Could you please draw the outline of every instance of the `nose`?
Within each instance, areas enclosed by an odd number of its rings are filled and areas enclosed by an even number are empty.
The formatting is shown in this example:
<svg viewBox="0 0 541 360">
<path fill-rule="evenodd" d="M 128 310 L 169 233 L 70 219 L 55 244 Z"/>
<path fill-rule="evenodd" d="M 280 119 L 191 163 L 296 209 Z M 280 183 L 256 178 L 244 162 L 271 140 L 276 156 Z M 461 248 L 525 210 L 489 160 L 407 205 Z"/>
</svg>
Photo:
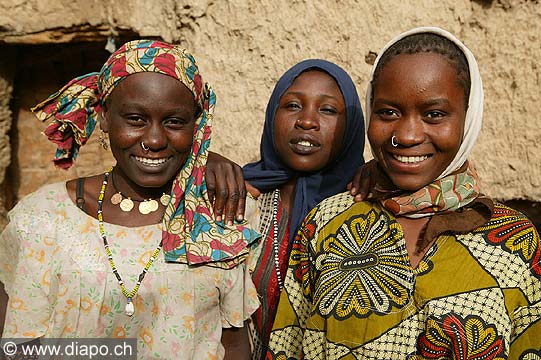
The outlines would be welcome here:
<svg viewBox="0 0 541 360">
<path fill-rule="evenodd" d="M 143 141 L 145 145 L 149 148 L 150 151 L 158 151 L 162 149 L 167 146 L 167 136 L 165 131 L 161 122 L 153 122 L 155 121 L 149 123 L 149 125 L 145 132 Z"/>
<path fill-rule="evenodd" d="M 396 124 L 393 134 L 396 138 L 396 142 L 400 145 L 405 147 L 409 147 L 417 145 L 423 142 L 425 138 L 425 134 L 424 123 L 420 117 L 413 115 L 403 116 Z"/>
<path fill-rule="evenodd" d="M 303 109 L 299 114 L 299 116 L 295 122 L 295 126 L 304 130 L 319 129 L 319 115 L 317 109 L 308 106 Z"/>
</svg>

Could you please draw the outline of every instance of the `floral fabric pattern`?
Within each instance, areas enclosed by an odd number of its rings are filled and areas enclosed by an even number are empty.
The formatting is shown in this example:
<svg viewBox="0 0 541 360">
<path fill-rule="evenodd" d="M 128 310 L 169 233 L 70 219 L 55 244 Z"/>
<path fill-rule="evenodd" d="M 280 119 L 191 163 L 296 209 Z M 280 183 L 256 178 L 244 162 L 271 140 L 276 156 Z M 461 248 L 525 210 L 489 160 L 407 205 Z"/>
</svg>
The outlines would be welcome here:
<svg viewBox="0 0 541 360">
<path fill-rule="evenodd" d="M 129 318 L 124 312 L 125 299 L 109 266 L 99 233 L 97 220 L 78 209 L 68 196 L 64 182 L 46 186 L 25 198 L 10 212 L 10 222 L 0 237 L 0 279 L 10 297 L 3 337 L 34 338 L 38 337 L 137 338 L 138 358 L 145 359 L 221 359 L 225 353 L 220 341 L 223 327 L 240 327 L 258 307 L 257 293 L 243 264 L 231 269 L 202 266 L 194 267 L 179 263 L 167 263 L 161 253 L 148 272 L 134 301 L 135 315 Z M 131 228 L 105 223 L 105 229 L 116 264 L 128 288 L 133 287 L 141 270 L 161 239 L 160 224 Z"/>
<path fill-rule="evenodd" d="M 459 173 L 452 174 L 437 180 L 414 192 L 389 198 L 382 201 L 383 206 L 395 215 L 422 214 L 429 214 L 448 211 L 453 211 L 467 205 L 478 197 L 480 190 L 480 179 L 472 163 L 468 162 L 467 170 Z"/>
<path fill-rule="evenodd" d="M 414 280 L 413 272 L 409 266 L 405 244 L 398 245 L 402 234 L 396 223 L 390 222 L 385 213 L 370 212 L 365 216 L 351 217 L 335 233 L 328 236 L 321 241 L 315 260 L 315 264 L 321 264 L 317 270 L 318 281 L 315 286 L 314 301 L 320 306 L 315 310 L 323 317 L 333 316 L 338 319 L 344 319 L 350 316 L 363 317 L 373 312 L 382 313 L 390 312 L 394 308 L 399 309 L 408 303 L 410 297 L 409 290 Z"/>
<path fill-rule="evenodd" d="M 355 203 L 347 192 L 325 199 L 306 217 L 293 245 L 289 266 L 270 341 L 267 359 L 442 359 L 531 359 L 541 347 L 541 280 L 534 271 L 540 264 L 536 255 L 540 248 L 539 236 L 534 227 L 523 215 L 496 202 L 493 218 L 486 225 L 466 234 L 443 234 L 438 236 L 416 269 L 411 268 L 407 255 L 402 228 L 394 216 L 378 202 Z"/>
<path fill-rule="evenodd" d="M 476 232 L 487 232 L 487 238 L 490 243 L 496 246 L 499 246 L 509 252 L 515 253 L 519 254 L 522 259 L 529 264 L 533 275 L 541 280 L 541 249 L 539 246 L 539 236 L 526 217 L 510 208 L 506 206 L 502 206 L 494 210 L 494 216 L 488 223 L 476 230 Z"/>
<path fill-rule="evenodd" d="M 411 360 L 438 359 L 447 358 L 461 360 L 500 360 L 505 359 L 504 354 L 504 346 L 502 337 L 497 335 L 497 330 L 492 326 L 487 326 L 483 320 L 476 316 L 469 316 L 464 320 L 458 315 L 447 315 L 442 318 L 437 318 L 431 317 L 427 322 L 427 330 L 422 333 L 418 341 L 418 354 L 407 358 Z"/>
<path fill-rule="evenodd" d="M 248 227 L 246 221 L 229 227 L 223 222 L 215 222 L 211 211 L 212 206 L 208 197 L 206 182 L 204 176 L 211 139 L 212 125 L 216 96 L 210 85 L 203 80 L 193 56 L 184 49 L 164 42 L 151 40 L 136 40 L 126 43 L 114 52 L 103 66 L 99 73 L 92 73 L 76 78 L 46 100 L 31 109 L 41 121 L 52 121 L 45 131 L 50 140 L 57 144 L 58 148 L 54 161 L 57 166 L 67 168 L 72 165 L 80 146 L 84 145 L 94 128 L 104 101 L 119 83 L 132 74 L 147 72 L 153 72 L 167 75 L 179 81 L 189 89 L 194 97 L 196 106 L 201 110 L 196 120 L 191 152 L 181 170 L 174 180 L 171 191 L 171 200 L 167 206 L 163 220 L 163 247 L 167 261 L 191 264 L 207 264 L 218 267 L 231 268 L 244 261 L 248 253 L 248 246 L 255 241 L 260 235 Z"/>
</svg>

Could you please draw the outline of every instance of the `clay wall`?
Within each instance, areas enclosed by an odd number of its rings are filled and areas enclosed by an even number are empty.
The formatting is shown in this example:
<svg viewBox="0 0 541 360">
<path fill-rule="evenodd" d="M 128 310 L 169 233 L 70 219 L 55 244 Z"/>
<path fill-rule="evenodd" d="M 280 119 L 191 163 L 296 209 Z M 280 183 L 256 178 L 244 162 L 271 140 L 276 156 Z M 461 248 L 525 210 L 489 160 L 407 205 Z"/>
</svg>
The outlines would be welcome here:
<svg viewBox="0 0 541 360">
<path fill-rule="evenodd" d="M 105 46 L 108 38 L 114 38 L 119 43 L 133 38 L 151 37 L 182 44 L 193 52 L 206 80 L 215 87 L 218 99 L 212 149 L 242 164 L 257 159 L 265 107 L 275 81 L 289 67 L 302 59 L 316 57 L 336 62 L 352 75 L 362 99 L 374 55 L 389 40 L 397 34 L 412 27 L 426 25 L 440 26 L 456 34 L 477 56 L 486 94 L 483 130 L 473 154 L 486 191 L 499 199 L 507 201 L 522 199 L 537 217 L 541 211 L 541 154 L 538 144 L 541 138 L 541 116 L 538 108 L 541 76 L 541 4 L 537 1 L 427 0 L 383 1 L 334 0 L 314 1 L 306 0 L 162 1 L 124 0 L 0 0 L 0 181 L 3 191 L 0 195 L 0 226 L 6 211 L 21 197 L 45 183 L 96 172 L 103 172 L 112 161 L 111 156 L 97 145 L 97 135 L 80 154 L 76 167 L 67 172 L 55 169 L 50 162 L 54 149 L 40 133 L 45 128 L 29 113 L 29 108 L 75 76 L 98 69 L 108 56 Z"/>
</svg>

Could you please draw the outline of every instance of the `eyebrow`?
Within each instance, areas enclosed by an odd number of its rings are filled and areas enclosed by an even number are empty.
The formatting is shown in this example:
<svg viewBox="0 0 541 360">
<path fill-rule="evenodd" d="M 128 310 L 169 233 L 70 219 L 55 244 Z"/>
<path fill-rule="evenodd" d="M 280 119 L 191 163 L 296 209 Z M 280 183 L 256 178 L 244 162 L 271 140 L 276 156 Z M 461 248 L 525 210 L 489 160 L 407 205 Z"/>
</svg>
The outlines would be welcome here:
<svg viewBox="0 0 541 360">
<path fill-rule="evenodd" d="M 287 91 L 281 96 L 290 95 L 305 95 L 305 93 L 297 91 Z M 318 94 L 319 97 L 323 97 L 333 99 L 338 100 L 338 98 L 334 96 L 326 94 Z"/>
<path fill-rule="evenodd" d="M 144 113 L 150 111 L 149 107 L 144 105 L 137 102 L 128 102 L 130 101 L 122 103 L 119 107 L 120 113 L 140 112 Z M 162 112 L 170 114 L 178 114 L 189 113 L 190 110 L 183 106 L 177 106 L 169 108 L 161 108 Z M 196 109 L 195 105 L 193 109 Z"/>
<path fill-rule="evenodd" d="M 445 105 L 449 105 L 450 103 L 448 99 L 446 98 L 433 98 L 435 99 L 430 99 L 424 103 L 422 104 L 426 106 Z M 394 107 L 398 107 L 401 105 L 400 104 L 394 101 L 380 98 L 381 99 L 374 99 L 374 104 L 384 104 L 389 105 Z"/>
<path fill-rule="evenodd" d="M 425 104 L 430 106 L 435 105 L 447 105 L 450 103 L 448 99 L 444 98 L 434 98 L 436 99 L 432 99 L 426 102 Z"/>
</svg>

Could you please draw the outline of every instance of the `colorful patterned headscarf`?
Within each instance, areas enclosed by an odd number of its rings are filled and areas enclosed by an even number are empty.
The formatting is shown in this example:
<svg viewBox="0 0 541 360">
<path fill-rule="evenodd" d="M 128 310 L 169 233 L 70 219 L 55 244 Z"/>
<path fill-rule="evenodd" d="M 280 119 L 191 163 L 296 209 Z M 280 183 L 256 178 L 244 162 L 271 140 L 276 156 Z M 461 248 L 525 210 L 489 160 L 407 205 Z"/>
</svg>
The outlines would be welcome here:
<svg viewBox="0 0 541 360">
<path fill-rule="evenodd" d="M 72 165 L 80 147 L 86 143 L 94 129 L 103 103 L 119 83 L 131 74 L 146 72 L 154 72 L 164 74 L 178 80 L 192 92 L 196 104 L 203 110 L 195 122 L 192 150 L 188 158 L 173 183 L 170 202 L 166 209 L 163 219 L 163 246 L 166 261 L 194 264 L 206 263 L 212 266 L 226 268 L 232 267 L 242 261 L 248 252 L 248 246 L 258 238 L 259 234 L 248 228 L 245 223 L 229 226 L 214 221 L 211 211 L 212 206 L 209 200 L 204 175 L 211 136 L 211 125 L 216 98 L 210 86 L 203 81 L 193 56 L 181 48 L 164 42 L 149 40 L 137 40 L 126 43 L 111 55 L 99 73 L 91 73 L 72 80 L 60 90 L 32 110 L 41 121 L 53 120 L 44 132 L 58 147 L 54 161 L 57 166 L 67 168 Z"/>
</svg>

